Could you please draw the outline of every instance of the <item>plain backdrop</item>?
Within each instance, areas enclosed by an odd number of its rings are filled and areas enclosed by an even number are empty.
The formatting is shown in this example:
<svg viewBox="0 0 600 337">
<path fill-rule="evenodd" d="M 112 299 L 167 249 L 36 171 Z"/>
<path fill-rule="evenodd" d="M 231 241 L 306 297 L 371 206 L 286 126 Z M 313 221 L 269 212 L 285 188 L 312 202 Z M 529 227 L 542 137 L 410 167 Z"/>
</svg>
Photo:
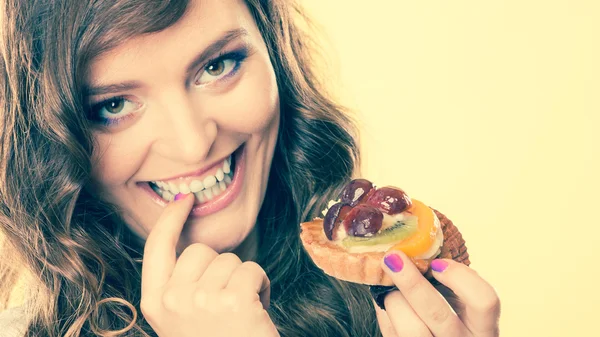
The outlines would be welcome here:
<svg viewBox="0 0 600 337">
<path fill-rule="evenodd" d="M 600 158 L 600 1 L 506 0 L 502 1 L 304 0 L 305 5 L 324 32 L 330 62 L 324 70 L 343 102 L 357 112 L 362 128 L 362 145 L 365 161 L 363 174 L 381 185 L 390 184 L 404 188 L 409 194 L 446 213 L 459 227 L 467 241 L 473 267 L 496 287 L 502 301 L 501 336 L 542 336 L 551 337 L 600 335 L 597 329 L 600 311 L 598 240 L 600 223 Z"/>
</svg>

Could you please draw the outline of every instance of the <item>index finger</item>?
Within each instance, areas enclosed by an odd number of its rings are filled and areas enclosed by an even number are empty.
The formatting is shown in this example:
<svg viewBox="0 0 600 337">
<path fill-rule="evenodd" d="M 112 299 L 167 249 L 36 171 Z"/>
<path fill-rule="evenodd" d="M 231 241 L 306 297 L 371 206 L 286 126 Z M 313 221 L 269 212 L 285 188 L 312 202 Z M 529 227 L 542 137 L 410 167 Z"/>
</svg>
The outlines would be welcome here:
<svg viewBox="0 0 600 337">
<path fill-rule="evenodd" d="M 468 331 L 463 323 L 444 298 L 422 274 L 404 253 L 400 251 L 392 251 L 387 253 L 382 262 L 382 266 L 391 278 L 408 303 L 425 324 L 434 336 L 445 334 L 449 336 L 464 336 L 468 335 Z M 393 323 L 395 318 L 390 317 Z"/>
<path fill-rule="evenodd" d="M 142 296 L 154 291 L 165 285 L 170 278 L 176 263 L 176 247 L 185 222 L 192 207 L 194 200 L 193 194 L 183 195 L 183 199 L 178 200 L 167 205 L 146 240 L 143 257 L 141 287 L 142 285 Z"/>
<path fill-rule="evenodd" d="M 433 275 L 436 279 L 454 292 L 464 305 L 464 311 L 461 315 L 468 329 L 477 336 L 488 337 L 495 337 L 499 336 L 499 330 L 498 323 L 500 316 L 500 300 L 494 288 L 482 278 L 474 270 L 467 266 L 452 260 L 446 259 L 439 259 L 432 262 Z"/>
<path fill-rule="evenodd" d="M 267 310 L 270 305 L 270 281 L 264 269 L 254 262 L 248 261 L 239 266 L 232 274 L 226 288 L 235 289 L 246 292 L 258 294 L 264 309 Z"/>
</svg>

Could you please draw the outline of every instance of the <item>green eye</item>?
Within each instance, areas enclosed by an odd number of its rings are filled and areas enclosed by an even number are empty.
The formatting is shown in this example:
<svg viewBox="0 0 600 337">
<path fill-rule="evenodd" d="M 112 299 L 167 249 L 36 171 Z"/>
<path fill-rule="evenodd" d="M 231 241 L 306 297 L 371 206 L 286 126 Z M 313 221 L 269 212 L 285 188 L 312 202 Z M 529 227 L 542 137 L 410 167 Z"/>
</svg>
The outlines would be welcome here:
<svg viewBox="0 0 600 337">
<path fill-rule="evenodd" d="M 222 61 L 219 61 L 210 65 L 206 70 L 207 73 L 212 76 L 218 76 L 222 74 L 225 68 L 225 61 L 221 60 Z"/>
<path fill-rule="evenodd" d="M 195 85 L 203 85 L 211 83 L 227 77 L 230 75 L 234 74 L 239 66 L 240 62 L 233 59 L 222 59 L 214 62 L 205 67 L 201 72 L 195 81 Z"/>
<path fill-rule="evenodd" d="M 113 124 L 120 120 L 131 116 L 141 108 L 142 104 L 137 102 L 131 98 L 127 97 L 114 97 L 93 105 L 92 104 L 90 117 L 96 121 L 102 122 L 106 124 L 113 123 Z"/>
<path fill-rule="evenodd" d="M 121 113 L 125 105 L 125 101 L 122 99 L 116 99 L 105 103 L 103 107 L 108 113 L 112 114 L 116 114 Z"/>
</svg>

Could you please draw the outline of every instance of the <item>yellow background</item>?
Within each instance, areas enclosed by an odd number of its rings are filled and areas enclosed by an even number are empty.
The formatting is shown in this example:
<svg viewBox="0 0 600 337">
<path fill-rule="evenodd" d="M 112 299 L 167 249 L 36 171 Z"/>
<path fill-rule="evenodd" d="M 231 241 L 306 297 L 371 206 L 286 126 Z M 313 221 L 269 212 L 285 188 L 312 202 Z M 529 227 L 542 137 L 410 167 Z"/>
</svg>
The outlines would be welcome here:
<svg viewBox="0 0 600 337">
<path fill-rule="evenodd" d="M 467 241 L 474 268 L 496 287 L 502 301 L 501 336 L 586 336 L 600 334 L 597 329 L 600 303 L 598 246 L 600 230 L 600 158 L 600 1 L 508 0 L 504 1 L 304 0 L 305 4 L 325 32 L 334 58 L 330 65 L 336 75 L 332 80 L 344 102 L 358 112 L 363 128 L 364 173 L 380 184 L 394 184 L 444 212 L 459 226 Z"/>
</svg>

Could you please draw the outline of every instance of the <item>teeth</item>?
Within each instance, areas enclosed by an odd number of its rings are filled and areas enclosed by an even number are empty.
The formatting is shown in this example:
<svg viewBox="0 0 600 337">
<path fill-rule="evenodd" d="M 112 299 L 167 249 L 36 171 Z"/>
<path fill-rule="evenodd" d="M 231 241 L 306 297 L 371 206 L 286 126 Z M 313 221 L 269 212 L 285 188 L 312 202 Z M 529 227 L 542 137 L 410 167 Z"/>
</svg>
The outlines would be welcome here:
<svg viewBox="0 0 600 337">
<path fill-rule="evenodd" d="M 216 178 L 219 182 L 223 180 L 224 178 L 224 171 L 220 168 L 219 168 L 216 173 L 215 176 Z"/>
<path fill-rule="evenodd" d="M 170 192 L 169 191 L 165 191 L 162 196 L 165 200 L 170 201 L 172 201 L 174 199 L 174 195 Z"/>
<path fill-rule="evenodd" d="M 209 176 L 204 179 L 203 184 L 206 190 L 210 188 L 216 184 L 217 180 L 215 176 Z"/>
<path fill-rule="evenodd" d="M 204 187 L 201 181 L 197 180 L 194 180 L 190 185 L 190 189 L 192 193 L 200 192 Z"/>
<path fill-rule="evenodd" d="M 229 160 L 230 160 L 228 157 L 227 161 L 226 159 L 223 165 L 223 172 L 226 174 L 230 173 L 230 164 Z"/>
<path fill-rule="evenodd" d="M 217 169 L 214 175 L 208 176 L 202 180 L 193 180 L 189 183 L 181 183 L 157 181 L 151 181 L 150 185 L 154 191 L 167 201 L 172 201 L 177 194 L 181 193 L 186 194 L 193 193 L 198 201 L 202 203 L 212 199 L 224 192 L 232 182 L 231 161 L 231 156 L 224 160 L 222 168 Z"/>
<path fill-rule="evenodd" d="M 197 200 L 202 203 L 203 202 L 206 200 L 204 196 L 203 192 L 196 192 L 198 193 L 194 193 L 194 194 L 196 198 L 196 200 Z"/>
<path fill-rule="evenodd" d="M 179 185 L 179 189 L 180 193 L 187 194 L 191 193 L 190 188 L 187 184 L 182 183 Z"/>
<path fill-rule="evenodd" d="M 179 189 L 177 185 L 172 182 L 168 183 L 168 189 L 171 193 L 175 194 L 175 195 L 179 193 Z"/>
<path fill-rule="evenodd" d="M 221 195 L 221 191 L 218 184 L 216 185 L 214 185 L 211 190 L 212 190 L 212 192 L 215 197 L 219 195 L 220 193 Z"/>
</svg>

